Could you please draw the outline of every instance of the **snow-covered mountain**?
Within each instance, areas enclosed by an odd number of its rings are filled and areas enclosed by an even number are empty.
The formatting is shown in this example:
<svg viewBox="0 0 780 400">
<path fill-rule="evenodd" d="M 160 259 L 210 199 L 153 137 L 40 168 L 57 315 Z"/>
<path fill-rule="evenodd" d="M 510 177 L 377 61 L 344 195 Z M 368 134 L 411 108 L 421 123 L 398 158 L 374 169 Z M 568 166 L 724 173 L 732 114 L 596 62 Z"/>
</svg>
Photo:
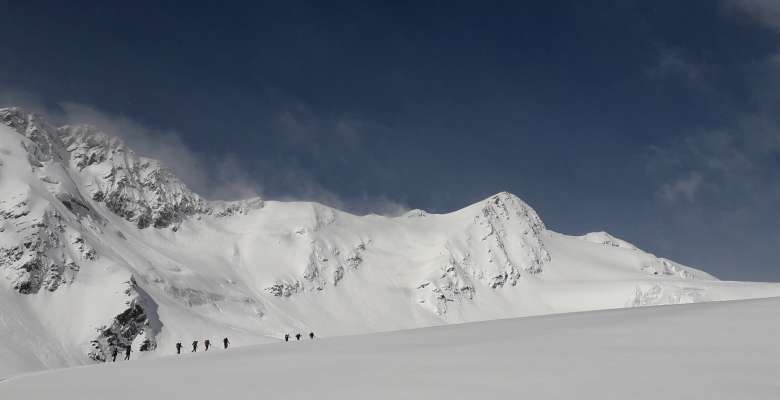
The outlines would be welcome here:
<svg viewBox="0 0 780 400">
<path fill-rule="evenodd" d="M 173 343 L 227 337 L 236 345 L 275 341 L 286 332 L 314 332 L 326 336 L 400 329 L 470 321 L 585 310 L 760 297 L 780 296 L 780 284 L 721 282 L 706 273 L 645 252 L 602 231 L 578 237 L 550 232 L 533 209 L 514 195 L 504 192 L 449 214 L 430 214 L 418 209 L 399 217 L 357 216 L 316 203 L 264 201 L 258 198 L 232 202 L 207 202 L 154 160 L 136 154 L 120 140 L 88 126 L 50 126 L 44 119 L 15 108 L 0 109 L 0 305 L 0 374 L 104 361 L 114 348 L 133 347 L 135 357 L 175 352 Z"/>
</svg>

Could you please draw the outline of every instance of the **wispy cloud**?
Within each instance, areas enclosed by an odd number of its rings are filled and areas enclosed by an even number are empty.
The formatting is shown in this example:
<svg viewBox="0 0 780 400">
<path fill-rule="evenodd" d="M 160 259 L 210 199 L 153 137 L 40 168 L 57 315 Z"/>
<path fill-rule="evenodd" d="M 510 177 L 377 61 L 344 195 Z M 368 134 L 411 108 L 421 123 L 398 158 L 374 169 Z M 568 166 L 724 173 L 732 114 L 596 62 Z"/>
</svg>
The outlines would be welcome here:
<svg viewBox="0 0 780 400">
<path fill-rule="evenodd" d="M 700 204 L 694 206 L 708 207 L 709 212 L 732 213 L 739 208 L 762 207 L 772 201 L 780 201 L 780 120 L 776 112 L 780 103 L 780 94 L 775 90 L 780 82 L 780 56 L 771 53 L 758 61 L 752 60 L 749 66 L 750 75 L 745 78 L 743 90 L 748 94 L 750 109 L 744 110 L 732 109 L 725 115 L 721 126 L 681 134 L 666 143 L 654 146 L 650 150 L 648 168 L 653 177 L 658 183 L 657 197 L 667 205 L 690 206 L 705 201 L 707 206 Z M 653 73 L 660 77 L 670 74 L 678 74 L 711 89 L 708 96 L 727 97 L 725 93 L 719 92 L 712 82 L 717 76 L 705 73 L 706 69 L 682 51 L 660 47 L 659 63 Z M 765 2 L 760 0 L 728 0 L 728 5 L 761 18 L 780 17 L 780 1 Z M 772 210 L 763 210 L 770 213 L 777 213 Z"/>
<path fill-rule="evenodd" d="M 320 153 L 325 149 L 339 148 L 343 151 L 355 151 L 359 149 L 368 130 L 387 129 L 378 124 L 365 121 L 355 117 L 343 115 L 329 115 L 314 112 L 311 108 L 300 102 L 296 102 L 282 109 L 278 114 L 275 123 L 276 132 L 285 144 L 296 146 L 300 146 L 312 153 Z"/>
<path fill-rule="evenodd" d="M 292 101 L 288 100 L 276 115 L 273 128 L 282 148 L 288 149 L 299 158 L 310 158 L 308 164 L 317 165 L 327 165 L 344 170 L 355 169 L 363 171 L 365 175 L 383 175 L 389 172 L 380 165 L 378 160 L 369 156 L 368 139 L 374 140 L 378 137 L 386 136 L 393 130 L 385 125 L 353 115 L 316 112 L 302 101 Z M 348 199 L 323 186 L 314 176 L 314 172 L 301 166 L 298 160 L 290 160 L 284 167 L 267 178 L 277 187 L 286 188 L 283 199 L 292 200 L 306 199 L 316 201 L 337 208 L 359 214 L 400 215 L 410 208 L 402 202 L 394 200 L 383 194 L 351 193 Z"/>
<path fill-rule="evenodd" d="M 158 160 L 193 190 L 209 199 L 218 200 L 236 200 L 270 193 L 275 199 L 315 201 L 337 208 L 360 214 L 374 213 L 385 215 L 395 215 L 405 212 L 409 207 L 385 196 L 364 194 L 348 200 L 320 184 L 307 169 L 294 162 L 284 163 L 258 162 L 268 167 L 255 174 L 249 174 L 249 168 L 237 154 L 204 154 L 193 149 L 178 131 L 148 126 L 124 115 L 107 112 L 91 105 L 69 102 L 63 102 L 53 106 L 42 104 L 34 95 L 18 92 L 0 91 L 0 106 L 20 106 L 31 112 L 42 114 L 54 125 L 77 124 L 90 124 L 109 134 L 122 138 L 137 154 Z M 297 102 L 278 114 L 275 128 L 284 146 L 302 148 L 312 157 L 340 157 L 349 152 L 360 152 L 361 142 L 367 129 L 374 129 L 374 125 L 356 118 L 340 117 L 323 117 Z"/>
<path fill-rule="evenodd" d="M 38 101 L 34 95 L 22 92 L 2 91 L 0 95 L 0 106 L 19 106 L 30 112 L 34 112 L 43 115 L 54 125 L 68 125 L 89 124 L 108 134 L 122 138 L 128 146 L 140 155 L 158 160 L 194 191 L 210 199 L 235 199 L 256 196 L 261 192 L 261 186 L 246 173 L 235 156 L 230 154 L 209 157 L 193 150 L 176 130 L 150 127 L 125 116 L 104 111 L 90 105 L 71 102 L 64 102 L 51 106 Z"/>
<path fill-rule="evenodd" d="M 683 50 L 670 48 L 665 46 L 658 46 L 655 63 L 647 68 L 646 72 L 650 77 L 661 79 L 673 77 L 682 77 L 690 81 L 699 82 L 703 81 L 703 68 L 701 64 L 694 61 Z"/>
<path fill-rule="evenodd" d="M 715 73 L 713 66 L 707 62 L 706 57 L 697 55 L 686 49 L 669 46 L 661 43 L 656 43 L 654 47 L 656 52 L 652 55 L 652 61 L 644 70 L 645 75 L 652 80 L 675 82 L 681 84 L 690 89 L 705 93 L 707 95 L 716 95 L 716 90 L 712 83 L 712 78 Z"/>
<path fill-rule="evenodd" d="M 777 172 L 780 167 L 780 123 L 761 113 L 742 116 L 734 126 L 724 130 L 696 132 L 651 149 L 648 167 L 651 174 L 659 183 L 656 195 L 666 204 L 678 206 L 695 203 L 697 207 L 707 208 L 712 212 L 735 215 L 737 211 L 748 208 L 753 209 L 752 215 L 769 215 L 780 216 L 776 206 L 780 200 L 780 180 Z"/>
<path fill-rule="evenodd" d="M 759 24 L 780 32 L 780 1 L 774 0 L 723 0 L 724 9 L 728 12 L 733 12 L 747 16 L 751 18 Z"/>
<path fill-rule="evenodd" d="M 678 177 L 674 181 L 663 184 L 662 188 L 660 189 L 659 194 L 665 202 L 676 203 L 682 199 L 688 202 L 694 202 L 698 191 L 702 184 L 703 179 L 701 174 L 694 171 L 687 174 L 687 176 Z"/>
<path fill-rule="evenodd" d="M 278 200 L 291 201 L 314 201 L 332 207 L 359 215 L 374 214 L 389 216 L 399 216 L 411 208 L 404 203 L 390 198 L 384 195 L 380 195 L 365 193 L 347 199 L 322 185 L 307 171 L 293 165 L 266 176 L 275 188 L 282 188 L 282 191 L 275 194 L 274 198 Z"/>
<path fill-rule="evenodd" d="M 162 161 L 165 166 L 196 191 L 208 196 L 210 192 L 212 173 L 206 166 L 205 160 L 198 154 L 189 148 L 178 133 L 174 131 L 148 127 L 122 115 L 116 115 L 101 111 L 94 107 L 82 104 L 65 102 L 59 105 L 59 110 L 46 112 L 50 119 L 55 118 L 59 124 L 87 124 L 92 125 L 104 132 L 122 138 L 136 153 Z"/>
</svg>

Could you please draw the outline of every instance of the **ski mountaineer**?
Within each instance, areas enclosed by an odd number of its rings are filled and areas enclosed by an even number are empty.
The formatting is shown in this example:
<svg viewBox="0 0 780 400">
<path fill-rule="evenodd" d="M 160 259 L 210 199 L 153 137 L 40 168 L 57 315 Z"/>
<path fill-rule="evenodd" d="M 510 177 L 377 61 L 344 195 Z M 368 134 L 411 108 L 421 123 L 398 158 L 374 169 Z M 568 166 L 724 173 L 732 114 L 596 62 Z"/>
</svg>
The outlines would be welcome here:
<svg viewBox="0 0 780 400">
<path fill-rule="evenodd" d="M 192 352 L 196 352 L 197 350 L 198 342 L 197 340 L 192 342 Z"/>
<path fill-rule="evenodd" d="M 177 354 L 181 354 L 182 345 L 181 342 L 177 342 L 176 345 Z"/>
<path fill-rule="evenodd" d="M 285 334 L 284 338 L 286 343 L 287 341 L 288 343 L 290 336 L 289 334 Z"/>
<path fill-rule="evenodd" d="M 116 347 L 113 349 L 112 356 L 112 362 L 115 362 L 118 354 L 118 350 Z"/>
<path fill-rule="evenodd" d="M 314 340 L 312 339 L 314 339 L 314 334 L 315 333 L 311 332 L 309 334 L 310 339 Z"/>
<path fill-rule="evenodd" d="M 298 341 L 300 340 L 302 335 L 299 333 L 298 332 L 295 336 Z"/>
<path fill-rule="evenodd" d="M 130 360 L 131 348 L 131 346 L 127 346 L 125 350 L 125 356 L 124 360 Z"/>
<path fill-rule="evenodd" d="M 208 350 L 210 346 L 210 341 L 211 340 L 207 339 L 204 341 L 205 351 L 209 351 Z"/>
<path fill-rule="evenodd" d="M 229 341 L 227 337 L 226 336 L 223 340 L 224 349 L 227 349 L 229 345 Z"/>
</svg>

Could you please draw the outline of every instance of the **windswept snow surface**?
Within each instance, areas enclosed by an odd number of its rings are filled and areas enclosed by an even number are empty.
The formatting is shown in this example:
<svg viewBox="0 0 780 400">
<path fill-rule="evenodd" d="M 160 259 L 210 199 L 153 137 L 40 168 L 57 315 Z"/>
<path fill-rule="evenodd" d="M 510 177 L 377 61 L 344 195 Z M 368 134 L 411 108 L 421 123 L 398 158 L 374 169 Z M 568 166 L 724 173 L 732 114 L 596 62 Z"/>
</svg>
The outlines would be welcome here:
<svg viewBox="0 0 780 400">
<path fill-rule="evenodd" d="M 32 400 L 109 399 L 258 399 L 493 399 L 502 398 L 555 399 L 752 399 L 780 399 L 780 346 L 776 345 L 780 332 L 780 299 L 770 299 L 625 309 L 502 320 L 394 332 L 263 345 L 114 364 L 103 367 L 72 368 L 10 378 L 0 384 L 0 398 Z"/>
<path fill-rule="evenodd" d="M 274 342 L 286 332 L 313 332 L 325 337 L 574 311 L 780 296 L 780 284 L 721 282 L 704 272 L 652 255 L 604 232 L 575 237 L 551 232 L 532 208 L 512 193 L 500 193 L 451 213 L 435 214 L 416 209 L 396 218 L 373 215 L 357 216 L 313 202 L 277 202 L 255 198 L 231 202 L 206 200 L 191 191 L 159 162 L 136 154 L 121 141 L 87 126 L 50 127 L 41 117 L 13 108 L 0 111 L 0 377 L 27 371 L 104 362 L 114 349 L 133 348 L 133 359 L 172 354 L 175 343 L 229 337 L 235 346 Z"/>
</svg>

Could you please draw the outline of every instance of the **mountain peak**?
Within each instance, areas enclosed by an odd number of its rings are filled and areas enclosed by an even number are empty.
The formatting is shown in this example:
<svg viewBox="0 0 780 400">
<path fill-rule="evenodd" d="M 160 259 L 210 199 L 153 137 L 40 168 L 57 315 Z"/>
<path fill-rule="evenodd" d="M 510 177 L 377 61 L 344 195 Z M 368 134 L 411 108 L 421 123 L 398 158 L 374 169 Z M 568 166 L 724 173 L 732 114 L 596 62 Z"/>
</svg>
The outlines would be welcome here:
<svg viewBox="0 0 780 400">
<path fill-rule="evenodd" d="M 26 147 L 33 168 L 47 168 L 58 164 L 63 172 L 71 175 L 68 180 L 77 183 L 81 193 L 102 204 L 114 213 L 141 228 L 152 226 L 161 228 L 179 224 L 185 217 L 210 210 L 206 202 L 191 190 L 157 160 L 137 155 L 118 137 L 110 135 L 91 125 L 68 125 L 58 128 L 52 127 L 40 115 L 27 113 L 20 107 L 0 108 L 0 122 L 12 128 L 33 143 Z"/>
<path fill-rule="evenodd" d="M 503 219 L 511 219 L 517 217 L 527 221 L 529 225 L 535 232 L 540 232 L 546 228 L 542 220 L 533 208 L 517 196 L 509 192 L 503 191 L 493 195 L 462 210 L 478 210 L 478 214 L 483 217 L 487 217 Z"/>
<path fill-rule="evenodd" d="M 93 125 L 87 124 L 78 124 L 74 125 L 65 125 L 58 128 L 58 131 L 61 135 L 66 145 L 84 144 L 88 146 L 104 146 L 113 149 L 127 147 L 124 141 L 117 136 L 108 134 Z"/>
</svg>

